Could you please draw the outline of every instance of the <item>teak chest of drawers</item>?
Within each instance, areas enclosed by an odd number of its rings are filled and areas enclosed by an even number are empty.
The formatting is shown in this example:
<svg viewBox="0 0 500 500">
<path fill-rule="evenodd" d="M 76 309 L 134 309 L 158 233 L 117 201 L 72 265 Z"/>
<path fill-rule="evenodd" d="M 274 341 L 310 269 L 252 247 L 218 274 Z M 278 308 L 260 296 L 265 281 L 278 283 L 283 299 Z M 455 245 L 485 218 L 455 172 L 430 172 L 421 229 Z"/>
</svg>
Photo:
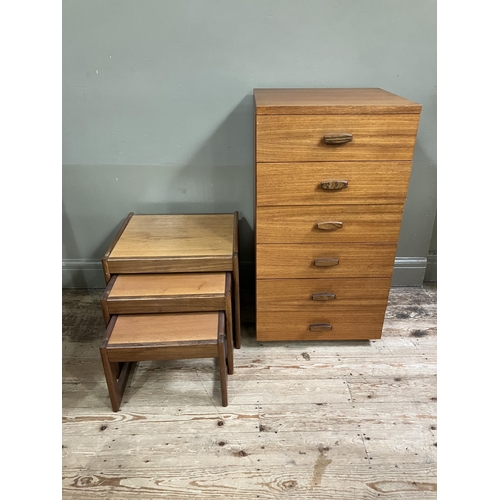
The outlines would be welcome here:
<svg viewBox="0 0 500 500">
<path fill-rule="evenodd" d="M 255 180 L 256 288 L 256 333 L 258 341 L 374 339 L 381 337 L 415 144 L 421 109 L 421 105 L 380 89 L 254 89 L 256 159 Z"/>
</svg>

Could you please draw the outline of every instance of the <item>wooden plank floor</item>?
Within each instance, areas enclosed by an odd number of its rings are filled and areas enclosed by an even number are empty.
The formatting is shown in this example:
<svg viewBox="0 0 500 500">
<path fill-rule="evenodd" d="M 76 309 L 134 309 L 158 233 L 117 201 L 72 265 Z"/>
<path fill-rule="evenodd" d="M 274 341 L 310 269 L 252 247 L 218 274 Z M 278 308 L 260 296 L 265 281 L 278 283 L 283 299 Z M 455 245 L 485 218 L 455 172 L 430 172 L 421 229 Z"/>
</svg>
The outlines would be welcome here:
<svg viewBox="0 0 500 500">
<path fill-rule="evenodd" d="M 229 407 L 221 408 L 218 377 L 214 359 L 140 363 L 131 375 L 120 411 L 112 413 L 98 350 L 104 327 L 99 301 L 102 290 L 63 290 L 63 354 L 62 493 L 64 499 L 266 499 L 329 499 L 338 500 L 383 499 L 425 500 L 437 498 L 436 286 L 415 287 L 392 288 L 382 340 L 356 342 L 258 343 L 255 339 L 251 310 L 244 312 L 250 297 L 242 297 L 242 318 L 247 321 L 242 330 L 242 348 L 235 351 L 235 371 L 228 383 Z"/>
</svg>

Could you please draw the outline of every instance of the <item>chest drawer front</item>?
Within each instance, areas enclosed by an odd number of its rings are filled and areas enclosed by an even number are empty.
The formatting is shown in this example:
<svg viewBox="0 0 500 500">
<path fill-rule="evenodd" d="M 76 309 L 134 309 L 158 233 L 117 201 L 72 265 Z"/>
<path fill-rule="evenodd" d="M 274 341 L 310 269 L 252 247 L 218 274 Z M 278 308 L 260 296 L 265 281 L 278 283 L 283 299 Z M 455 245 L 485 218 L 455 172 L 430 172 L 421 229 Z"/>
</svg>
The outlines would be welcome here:
<svg viewBox="0 0 500 500">
<path fill-rule="evenodd" d="M 256 262 L 257 274 L 257 279 L 282 278 L 322 278 L 345 277 L 388 277 L 392 276 L 397 244 L 351 244 L 343 243 L 323 244 L 257 244 Z"/>
<path fill-rule="evenodd" d="M 337 278 L 335 279 L 279 279 L 257 280 L 256 288 L 257 306 L 260 311 L 306 311 L 322 314 L 335 311 L 356 311 L 367 307 L 382 306 L 386 304 L 389 295 L 391 278 Z"/>
<path fill-rule="evenodd" d="M 308 311 L 282 312 L 274 312 L 258 311 L 256 321 L 257 341 L 266 341 L 295 340 L 300 341 L 323 340 L 374 339 L 381 338 L 386 306 L 384 305 L 349 312 L 341 311 L 323 314 Z"/>
<path fill-rule="evenodd" d="M 336 206 L 264 207 L 259 207 L 256 217 L 256 243 L 290 243 L 369 242 L 397 242 L 403 211 L 403 205 L 334 205 Z"/>
<path fill-rule="evenodd" d="M 269 164 L 257 163 L 256 168 L 256 206 L 303 205 L 360 204 L 405 204 L 407 191 L 412 166 L 411 162 L 327 162 L 323 163 L 313 162 L 304 163 L 275 163 Z M 346 187 L 341 181 L 348 182 Z"/>
<path fill-rule="evenodd" d="M 396 114 L 392 115 L 355 115 L 351 116 L 319 115 L 256 115 L 256 162 L 334 161 L 351 160 L 412 160 L 419 120 L 419 114 Z M 352 136 L 351 142 L 339 143 L 328 143 L 328 137 L 340 134 L 339 141 L 347 140 Z"/>
</svg>

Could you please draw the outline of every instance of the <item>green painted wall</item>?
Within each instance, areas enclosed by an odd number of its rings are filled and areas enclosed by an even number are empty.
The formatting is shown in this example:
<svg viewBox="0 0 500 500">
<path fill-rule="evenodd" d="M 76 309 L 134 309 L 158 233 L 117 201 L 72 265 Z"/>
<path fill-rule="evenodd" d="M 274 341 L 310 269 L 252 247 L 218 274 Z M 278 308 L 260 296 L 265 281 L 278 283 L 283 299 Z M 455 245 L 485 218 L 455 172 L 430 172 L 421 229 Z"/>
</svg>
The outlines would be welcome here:
<svg viewBox="0 0 500 500">
<path fill-rule="evenodd" d="M 240 212 L 241 256 L 244 266 L 253 262 L 253 88 L 261 87 L 379 87 L 423 104 L 423 109 L 415 152 L 414 165 L 400 237 L 394 283 L 419 285 L 424 277 L 436 212 L 436 1 L 402 2 L 398 0 L 310 0 L 306 1 L 172 0 L 63 0 L 63 136 L 62 199 L 63 287 L 103 286 L 99 261 L 125 216 L 132 211 L 138 213 Z"/>
</svg>

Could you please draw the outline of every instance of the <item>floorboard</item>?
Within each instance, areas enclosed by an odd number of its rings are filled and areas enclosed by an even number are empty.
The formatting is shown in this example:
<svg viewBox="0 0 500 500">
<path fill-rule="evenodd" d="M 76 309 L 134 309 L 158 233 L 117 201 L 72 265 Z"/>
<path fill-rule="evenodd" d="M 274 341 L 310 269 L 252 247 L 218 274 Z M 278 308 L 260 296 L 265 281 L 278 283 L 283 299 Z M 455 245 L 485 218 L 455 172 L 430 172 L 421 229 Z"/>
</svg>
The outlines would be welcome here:
<svg viewBox="0 0 500 500">
<path fill-rule="evenodd" d="M 248 297 L 242 298 L 242 348 L 235 351 L 235 370 L 228 383 L 229 407 L 220 407 L 220 390 L 216 361 L 203 359 L 139 363 L 131 374 L 120 411 L 112 413 L 98 349 L 105 329 L 99 302 L 102 290 L 63 290 L 62 387 L 62 495 L 64 499 L 190 499 L 194 496 L 205 499 L 310 499 L 319 500 L 400 499 L 417 500 L 437 499 L 437 337 L 436 286 L 417 287 L 398 287 L 391 290 L 382 339 L 373 341 L 260 343 L 256 341 L 251 308 L 243 308 Z"/>
</svg>

